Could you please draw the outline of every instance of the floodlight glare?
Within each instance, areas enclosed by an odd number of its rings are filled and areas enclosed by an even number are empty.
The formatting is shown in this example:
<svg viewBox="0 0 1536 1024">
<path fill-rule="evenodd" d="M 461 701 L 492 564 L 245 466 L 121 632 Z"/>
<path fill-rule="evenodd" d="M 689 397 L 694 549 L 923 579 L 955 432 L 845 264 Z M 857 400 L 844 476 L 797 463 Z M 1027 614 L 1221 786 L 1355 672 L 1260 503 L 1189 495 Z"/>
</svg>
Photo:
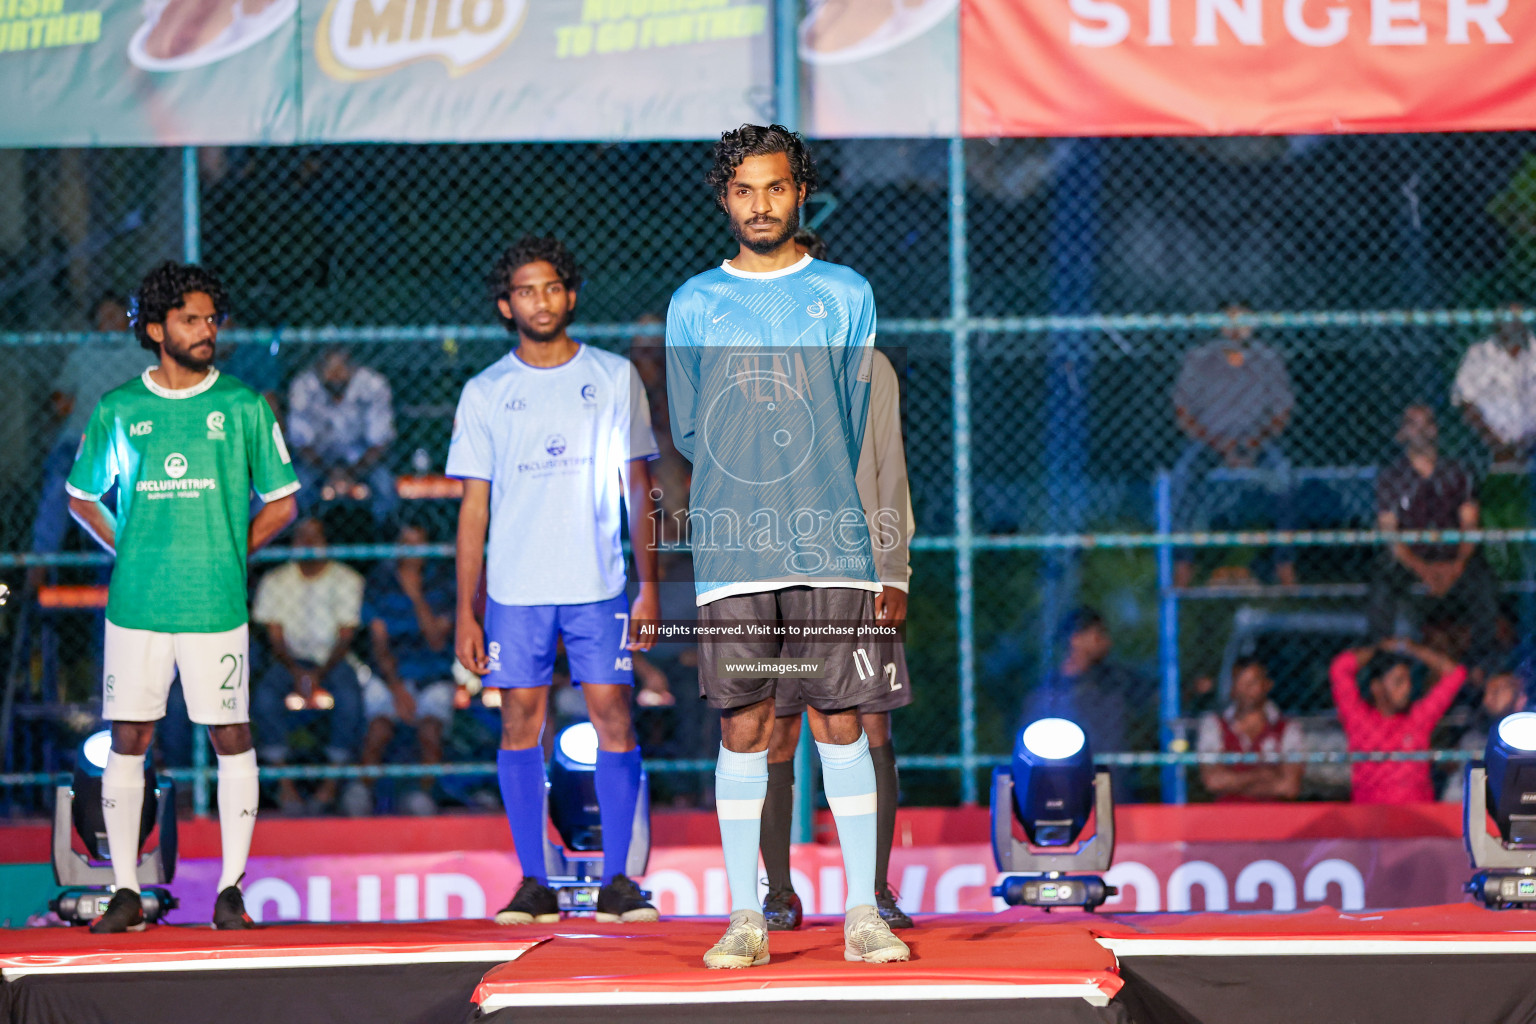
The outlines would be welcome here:
<svg viewBox="0 0 1536 1024">
<path fill-rule="evenodd" d="M 107 758 L 111 745 L 111 734 L 109 730 L 103 730 L 89 736 L 80 746 L 80 760 L 85 763 L 81 767 L 88 771 L 87 765 L 93 767 L 98 775 L 105 769 Z"/>
<path fill-rule="evenodd" d="M 1511 749 L 1524 752 L 1536 752 L 1536 712 L 1523 711 L 1508 715 L 1498 724 L 1497 732 L 1498 740 Z"/>
<path fill-rule="evenodd" d="M 1086 734 L 1076 723 L 1060 718 L 1043 718 L 1032 723 L 1024 729 L 1020 737 L 1020 742 L 1024 748 L 1037 757 L 1052 760 L 1060 760 L 1074 756 L 1086 746 Z"/>
<path fill-rule="evenodd" d="M 557 738 L 557 746 L 564 756 L 577 764 L 595 766 L 597 758 L 598 738 L 595 727 L 589 722 L 580 722 L 562 731 Z"/>
</svg>

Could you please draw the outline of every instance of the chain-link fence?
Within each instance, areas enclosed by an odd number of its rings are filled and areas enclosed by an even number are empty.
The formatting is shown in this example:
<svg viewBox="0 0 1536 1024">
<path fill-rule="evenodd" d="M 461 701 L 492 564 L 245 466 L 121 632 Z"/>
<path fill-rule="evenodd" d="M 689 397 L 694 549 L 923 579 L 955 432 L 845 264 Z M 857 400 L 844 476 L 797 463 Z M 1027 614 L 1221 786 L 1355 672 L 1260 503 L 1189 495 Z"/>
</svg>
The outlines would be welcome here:
<svg viewBox="0 0 1536 1024">
<path fill-rule="evenodd" d="M 1327 679 L 1332 656 L 1383 631 L 1407 631 L 1475 671 L 1433 739 L 1438 748 L 1470 747 L 1489 718 L 1478 685 L 1521 663 L 1533 618 L 1527 441 L 1536 431 L 1536 358 L 1522 325 L 1499 310 L 1527 299 L 1536 280 L 1536 140 L 1525 134 L 1221 139 L 823 141 L 814 147 L 826 185 L 805 210 L 835 259 L 870 278 L 900 379 L 917 532 L 908 643 L 916 703 L 895 720 L 909 801 L 969 800 L 1027 712 L 1065 704 L 1088 718 L 1098 753 L 1121 753 L 1264 747 L 1196 716 L 1227 707 L 1242 658 L 1260 656 L 1274 685 L 1269 698 L 1301 727 L 1286 751 L 1317 751 L 1302 793 L 1342 796 L 1348 769 L 1324 762 L 1344 745 Z M 461 385 L 508 348 L 483 284 L 498 249 L 523 232 L 557 233 L 585 267 L 576 334 L 637 358 L 663 421 L 657 322 L 677 284 L 732 252 L 724 222 L 702 184 L 707 144 L 559 144 L 0 152 L 0 321 L 9 372 L 0 378 L 0 552 L 0 567 L 22 597 L 3 611 L 12 701 L 4 771 L 25 774 L 59 770 L 99 706 L 101 558 L 68 523 L 59 489 L 83 412 L 117 366 L 144 360 L 122 333 L 120 299 L 155 260 L 190 255 L 219 270 L 234 300 L 224 368 L 267 394 L 291 432 L 302 379 L 333 348 L 386 383 L 390 431 L 376 473 L 316 482 L 332 554 L 364 577 L 364 602 L 400 587 L 390 563 L 401 520 L 419 526 L 428 587 L 449 594 L 455 499 L 439 480 Z M 317 776 L 377 745 L 367 693 L 381 670 L 370 621 L 360 621 L 343 667 L 362 681 L 333 708 L 286 712 L 287 682 L 258 745 Z M 683 649 L 659 652 L 643 675 L 678 698 L 642 701 L 639 730 L 665 800 L 707 800 L 713 723 L 694 699 L 693 657 Z M 443 759 L 482 766 L 500 727 L 479 696 L 449 686 Z M 1198 772 L 1148 763 L 1124 771 L 1128 793 L 1148 799 L 1199 796 Z M 435 798 L 469 804 L 493 798 L 490 779 L 443 770 Z M 1380 527 L 1504 531 L 1394 547 Z M 422 737 L 403 728 L 369 759 L 408 766 L 423 755 Z M 405 766 L 370 797 L 395 807 L 417 787 Z M 659 467 L 670 500 L 685 501 L 687 465 Z M 198 760 L 186 732 L 163 745 L 172 764 Z M 284 539 L 255 566 L 252 585 L 287 558 Z"/>
</svg>

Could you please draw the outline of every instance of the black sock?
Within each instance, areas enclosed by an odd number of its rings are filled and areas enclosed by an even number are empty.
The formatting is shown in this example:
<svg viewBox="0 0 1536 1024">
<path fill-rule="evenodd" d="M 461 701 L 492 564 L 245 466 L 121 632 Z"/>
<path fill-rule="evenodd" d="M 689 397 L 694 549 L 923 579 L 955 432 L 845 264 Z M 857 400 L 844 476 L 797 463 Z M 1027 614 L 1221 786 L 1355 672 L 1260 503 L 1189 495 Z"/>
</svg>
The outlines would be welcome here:
<svg viewBox="0 0 1536 1024">
<path fill-rule="evenodd" d="M 884 891 L 888 884 L 888 867 L 893 841 L 899 789 L 898 778 L 894 749 L 892 743 L 876 747 L 871 747 L 869 751 L 874 768 L 877 797 L 877 836 L 875 885 L 877 892 Z"/>
<path fill-rule="evenodd" d="M 761 818 L 760 846 L 770 891 L 791 887 L 790 864 L 790 852 L 793 805 L 794 765 L 793 760 L 768 764 L 768 786 Z"/>
</svg>

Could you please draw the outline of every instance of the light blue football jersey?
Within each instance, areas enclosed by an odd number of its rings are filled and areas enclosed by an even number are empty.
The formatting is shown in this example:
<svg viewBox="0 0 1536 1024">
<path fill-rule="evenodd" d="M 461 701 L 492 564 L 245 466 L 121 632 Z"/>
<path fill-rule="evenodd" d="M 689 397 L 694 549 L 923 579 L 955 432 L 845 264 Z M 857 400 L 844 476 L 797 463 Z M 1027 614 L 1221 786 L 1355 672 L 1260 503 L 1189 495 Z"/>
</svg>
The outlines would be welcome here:
<svg viewBox="0 0 1536 1024">
<path fill-rule="evenodd" d="M 491 481 L 487 576 L 488 597 L 500 605 L 583 605 L 612 598 L 625 589 L 626 580 L 620 530 L 630 460 L 657 457 L 647 397 L 637 371 L 626 358 L 582 344 L 575 357 L 558 367 L 532 367 L 511 352 L 469 381 L 461 391 L 446 470 L 448 476 Z"/>
<path fill-rule="evenodd" d="M 674 293 L 668 312 L 666 337 L 667 383 L 672 433 L 677 449 L 693 463 L 688 527 L 699 605 L 727 596 L 802 585 L 880 589 L 855 477 L 866 420 L 876 315 L 869 283 L 852 269 L 806 257 L 790 268 L 768 273 L 742 272 L 727 264 L 690 279 Z"/>
</svg>

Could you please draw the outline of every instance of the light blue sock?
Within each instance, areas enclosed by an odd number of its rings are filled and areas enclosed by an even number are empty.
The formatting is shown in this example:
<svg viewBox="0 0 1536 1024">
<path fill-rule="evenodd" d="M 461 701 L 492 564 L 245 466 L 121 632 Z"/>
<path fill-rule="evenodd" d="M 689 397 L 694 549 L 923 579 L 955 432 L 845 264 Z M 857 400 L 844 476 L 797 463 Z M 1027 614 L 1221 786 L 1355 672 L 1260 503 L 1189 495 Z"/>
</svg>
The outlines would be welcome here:
<svg viewBox="0 0 1536 1024">
<path fill-rule="evenodd" d="M 847 886 L 845 911 L 858 906 L 875 904 L 874 884 L 877 838 L 877 797 L 875 772 L 866 737 L 862 733 L 856 743 L 839 745 L 817 742 L 823 773 L 824 790 L 835 820 L 844 863 Z"/>
<path fill-rule="evenodd" d="M 768 752 L 742 753 L 730 751 L 722 745 L 718 756 L 716 774 L 716 800 L 726 871 L 732 899 L 732 912 L 739 910 L 762 911 L 758 896 L 758 864 L 762 809 L 768 786 Z M 874 792 L 872 770 L 870 792 Z M 871 851 L 871 890 L 873 856 Z M 873 828 L 871 824 L 871 845 L 873 841 Z"/>
</svg>

